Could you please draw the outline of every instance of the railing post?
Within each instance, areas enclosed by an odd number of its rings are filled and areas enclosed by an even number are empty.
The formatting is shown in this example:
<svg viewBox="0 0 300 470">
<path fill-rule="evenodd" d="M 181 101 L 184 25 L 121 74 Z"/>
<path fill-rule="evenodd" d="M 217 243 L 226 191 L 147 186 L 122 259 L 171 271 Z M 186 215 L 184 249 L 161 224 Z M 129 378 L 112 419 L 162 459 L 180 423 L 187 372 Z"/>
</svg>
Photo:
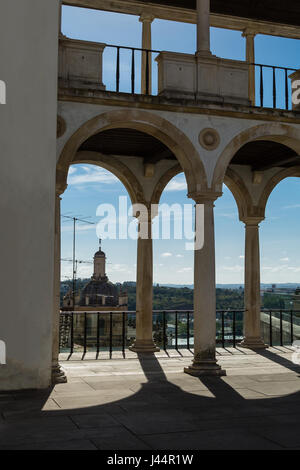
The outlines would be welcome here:
<svg viewBox="0 0 300 470">
<path fill-rule="evenodd" d="M 135 49 L 132 49 L 132 59 L 131 76 L 131 93 L 134 94 L 135 94 Z"/>
<path fill-rule="evenodd" d="M 112 312 L 110 312 L 110 329 L 109 346 L 110 358 L 112 358 L 113 346 L 113 321 Z"/>
<path fill-rule="evenodd" d="M 175 315 L 175 349 L 178 350 L 178 313 L 176 310 Z"/>
<path fill-rule="evenodd" d="M 125 350 L 126 344 L 125 346 L 126 341 L 125 337 L 126 331 L 125 318 L 126 320 L 126 314 L 124 311 L 122 314 L 122 349 L 124 359 L 125 357 Z"/>
<path fill-rule="evenodd" d="M 232 326 L 233 334 L 233 348 L 236 348 L 236 313 L 235 311 L 231 313 L 233 313 L 233 328 Z"/>
<path fill-rule="evenodd" d="M 280 310 L 280 346 L 283 346 L 283 321 L 282 310 Z"/>
<path fill-rule="evenodd" d="M 74 350 L 74 312 L 72 312 L 71 315 L 71 343 L 70 354 L 73 354 Z"/>
<path fill-rule="evenodd" d="M 101 314 L 97 313 L 97 360 L 99 355 L 100 349 L 100 315 Z"/>
<path fill-rule="evenodd" d="M 166 313 L 164 310 L 163 315 L 163 347 L 166 352 L 167 347 L 167 343 L 166 330 Z"/>
<path fill-rule="evenodd" d="M 273 331 L 272 316 L 272 311 L 270 311 L 269 315 L 270 319 L 270 323 L 269 321 L 270 327 L 270 333 L 269 331 L 270 337 L 270 345 L 272 348 L 273 344 Z"/>
<path fill-rule="evenodd" d="M 285 69 L 285 100 L 286 110 L 290 109 L 289 108 L 289 95 L 288 78 L 288 71 L 289 70 Z"/>
<path fill-rule="evenodd" d="M 263 107 L 264 105 L 264 89 L 263 72 L 263 67 L 264 66 L 260 65 L 260 106 Z"/>
<path fill-rule="evenodd" d="M 190 348 L 190 312 L 187 312 L 187 350 L 191 349 Z"/>
<path fill-rule="evenodd" d="M 221 312 L 222 324 L 222 346 L 224 350 L 225 347 L 225 315 L 224 311 Z"/>
<path fill-rule="evenodd" d="M 87 314 L 85 311 L 84 316 L 84 354 L 86 354 L 87 350 Z"/>
<path fill-rule="evenodd" d="M 291 309 L 290 319 L 291 325 L 291 344 L 293 344 L 294 338 L 294 332 L 293 323 L 294 319 L 293 312 Z"/>
<path fill-rule="evenodd" d="M 276 78 L 276 68 L 274 67 L 272 67 L 273 73 L 273 108 L 276 109 L 277 103 L 277 95 Z"/>
<path fill-rule="evenodd" d="M 119 92 L 120 88 L 120 47 L 117 47 L 117 57 L 116 74 L 116 92 Z"/>
</svg>

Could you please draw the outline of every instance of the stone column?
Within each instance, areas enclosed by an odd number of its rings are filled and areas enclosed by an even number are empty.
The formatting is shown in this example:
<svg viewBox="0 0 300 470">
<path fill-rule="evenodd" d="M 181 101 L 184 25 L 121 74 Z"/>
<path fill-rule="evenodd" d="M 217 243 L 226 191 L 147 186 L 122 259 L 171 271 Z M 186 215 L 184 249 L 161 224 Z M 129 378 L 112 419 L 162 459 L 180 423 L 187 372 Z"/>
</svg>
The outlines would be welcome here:
<svg viewBox="0 0 300 470">
<path fill-rule="evenodd" d="M 154 345 L 152 332 L 153 330 L 153 253 L 152 230 L 152 221 L 150 211 L 146 210 L 140 212 L 138 217 L 139 221 L 139 235 L 137 243 L 137 268 L 136 291 L 136 340 L 133 346 L 129 350 L 140 353 L 152 353 L 160 350 Z"/>
<path fill-rule="evenodd" d="M 148 80 L 149 85 L 147 90 L 146 80 L 146 76 L 147 52 L 142 53 L 141 76 L 141 94 L 147 94 L 145 93 L 152 94 L 152 54 L 148 53 Z M 142 24 L 142 49 L 152 50 L 152 34 L 151 27 L 154 17 L 150 15 L 145 14 L 141 15 L 139 20 Z"/>
<path fill-rule="evenodd" d="M 263 220 L 254 217 L 250 217 L 244 220 L 246 233 L 245 240 L 245 302 L 244 325 L 244 339 L 240 345 L 240 346 L 252 349 L 261 349 L 266 347 L 261 336 L 261 306 L 260 283 L 260 262 L 259 239 L 259 223 Z"/>
<path fill-rule="evenodd" d="M 211 55 L 210 44 L 210 0 L 197 0 L 197 54 L 202 55 Z"/>
<path fill-rule="evenodd" d="M 202 204 L 203 211 L 196 209 L 196 227 L 200 226 L 197 218 L 202 217 L 201 224 L 204 224 L 204 243 L 202 248 L 197 249 L 199 244 L 195 245 L 194 258 L 194 359 L 192 363 L 189 367 L 183 370 L 187 373 L 194 376 L 216 375 L 217 376 L 226 375 L 226 372 L 217 364 L 216 357 L 216 292 L 215 269 L 215 246 L 214 223 L 214 201 L 219 195 L 212 195 L 205 196 L 192 196 L 197 204 Z"/>
<path fill-rule="evenodd" d="M 256 34 L 254 31 L 247 28 L 243 32 L 242 36 L 246 38 L 246 60 L 248 64 L 254 64 L 255 62 L 255 38 Z M 249 94 L 249 100 L 254 107 L 256 102 L 255 89 L 255 66 L 249 65 L 249 80 L 248 84 Z"/>
<path fill-rule="evenodd" d="M 52 384 L 67 382 L 67 379 L 59 364 L 59 334 L 60 312 L 60 287 L 61 261 L 60 263 L 61 255 L 61 232 L 60 207 L 61 199 L 60 195 L 62 192 L 56 192 L 55 209 L 55 236 L 54 259 L 54 295 L 53 318 L 53 335 L 52 358 Z"/>
</svg>

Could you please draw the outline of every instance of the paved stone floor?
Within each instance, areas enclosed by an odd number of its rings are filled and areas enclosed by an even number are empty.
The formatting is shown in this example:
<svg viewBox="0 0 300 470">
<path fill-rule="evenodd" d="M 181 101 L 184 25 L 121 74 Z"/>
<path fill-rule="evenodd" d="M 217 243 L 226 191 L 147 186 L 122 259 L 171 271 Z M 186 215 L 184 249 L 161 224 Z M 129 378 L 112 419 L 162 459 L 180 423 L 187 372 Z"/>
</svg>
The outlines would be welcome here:
<svg viewBox="0 0 300 470">
<path fill-rule="evenodd" d="M 94 360 L 87 355 L 82 361 L 78 354 L 62 364 L 68 376 L 68 383 L 58 385 L 49 391 L 6 393 L 0 394 L 0 449 L 52 449 L 129 450 L 152 449 L 156 450 L 247 449 L 300 449 L 300 367 L 293 364 L 291 357 L 292 351 L 287 348 L 272 348 L 258 354 L 243 350 L 218 350 L 219 363 L 227 370 L 227 377 L 198 379 L 184 374 L 183 367 L 191 361 L 191 353 L 187 351 L 159 353 L 154 356 L 137 358 L 129 354 L 125 360 L 117 355 L 112 359 Z"/>
</svg>

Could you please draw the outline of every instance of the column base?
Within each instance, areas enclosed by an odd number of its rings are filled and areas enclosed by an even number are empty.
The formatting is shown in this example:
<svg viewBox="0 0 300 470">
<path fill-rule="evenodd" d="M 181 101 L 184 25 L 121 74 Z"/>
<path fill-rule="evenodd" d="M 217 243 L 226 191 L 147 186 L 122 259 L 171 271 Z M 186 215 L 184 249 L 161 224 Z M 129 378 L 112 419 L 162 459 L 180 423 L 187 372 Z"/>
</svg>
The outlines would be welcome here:
<svg viewBox="0 0 300 470">
<path fill-rule="evenodd" d="M 207 360 L 205 361 L 193 362 L 189 367 L 185 368 L 184 367 L 184 372 L 188 374 L 196 377 L 207 376 L 218 376 L 218 377 L 226 375 L 226 371 L 222 369 L 220 365 L 218 365 L 216 360 Z"/>
<path fill-rule="evenodd" d="M 237 345 L 240 347 L 254 350 L 261 349 L 265 349 L 269 347 L 267 344 L 266 345 L 262 339 L 263 338 L 257 337 L 246 337 L 248 338 L 244 338 L 242 342 Z"/>
<path fill-rule="evenodd" d="M 64 383 L 67 383 L 67 378 L 64 372 L 59 364 L 56 364 L 56 365 L 52 367 L 52 385 Z"/>
<path fill-rule="evenodd" d="M 152 340 L 137 340 L 133 345 L 129 347 L 129 350 L 133 352 L 140 353 L 150 353 L 159 352 L 160 350 L 160 348 L 156 346 Z"/>
</svg>

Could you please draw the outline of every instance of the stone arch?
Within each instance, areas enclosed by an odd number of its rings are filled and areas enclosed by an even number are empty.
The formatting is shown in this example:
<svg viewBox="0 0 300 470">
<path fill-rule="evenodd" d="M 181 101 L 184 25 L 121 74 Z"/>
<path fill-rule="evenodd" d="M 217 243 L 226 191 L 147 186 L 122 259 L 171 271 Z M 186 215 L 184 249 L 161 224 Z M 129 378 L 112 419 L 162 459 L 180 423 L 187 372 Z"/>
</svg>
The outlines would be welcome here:
<svg viewBox="0 0 300 470">
<path fill-rule="evenodd" d="M 140 203 L 144 203 L 144 198 L 142 186 L 138 180 L 128 167 L 118 160 L 116 159 L 112 159 L 106 155 L 101 154 L 100 152 L 88 151 L 80 151 L 76 153 L 72 164 L 77 164 L 81 163 L 97 165 L 109 171 L 117 177 L 124 185 L 129 194 L 132 204 Z"/>
<path fill-rule="evenodd" d="M 249 142 L 260 140 L 269 140 L 275 142 L 280 143 L 289 147 L 300 154 L 300 135 L 299 130 L 292 126 L 280 123 L 271 123 L 258 125 L 245 130 L 234 137 L 226 147 L 220 156 L 214 171 L 212 188 L 213 186 L 217 191 L 222 186 L 227 169 L 232 159 L 239 149 Z"/>
<path fill-rule="evenodd" d="M 300 177 L 300 166 L 294 166 L 280 171 L 271 177 L 265 186 L 259 201 L 259 208 L 262 213 L 265 214 L 265 210 L 270 196 L 273 191 L 278 184 L 283 180 L 289 177 Z"/>
<path fill-rule="evenodd" d="M 183 172 L 183 171 L 182 167 L 178 164 L 177 165 L 171 168 L 164 173 L 159 180 L 154 189 L 152 195 L 151 200 L 151 204 L 159 204 L 161 196 L 165 188 L 172 179 L 174 177 L 179 174 Z"/>
<path fill-rule="evenodd" d="M 254 208 L 250 194 L 242 179 L 233 169 L 227 168 L 226 174 L 224 178 L 224 182 L 232 194 L 236 202 L 238 208 L 239 218 L 242 222 L 246 216 L 247 217 L 251 216 Z"/>
<path fill-rule="evenodd" d="M 138 110 L 128 110 L 126 109 L 107 112 L 97 116 L 88 121 L 79 128 L 69 139 L 65 145 L 57 163 L 57 180 L 62 182 L 66 179 L 69 165 L 73 162 L 75 156 L 80 146 L 90 137 L 102 131 L 117 128 L 129 128 L 141 131 L 151 135 L 162 142 L 173 152 L 181 166 L 185 174 L 190 193 L 204 191 L 207 189 L 207 180 L 205 170 L 203 164 L 197 151 L 187 136 L 170 122 L 163 118 L 150 112 Z"/>
</svg>

